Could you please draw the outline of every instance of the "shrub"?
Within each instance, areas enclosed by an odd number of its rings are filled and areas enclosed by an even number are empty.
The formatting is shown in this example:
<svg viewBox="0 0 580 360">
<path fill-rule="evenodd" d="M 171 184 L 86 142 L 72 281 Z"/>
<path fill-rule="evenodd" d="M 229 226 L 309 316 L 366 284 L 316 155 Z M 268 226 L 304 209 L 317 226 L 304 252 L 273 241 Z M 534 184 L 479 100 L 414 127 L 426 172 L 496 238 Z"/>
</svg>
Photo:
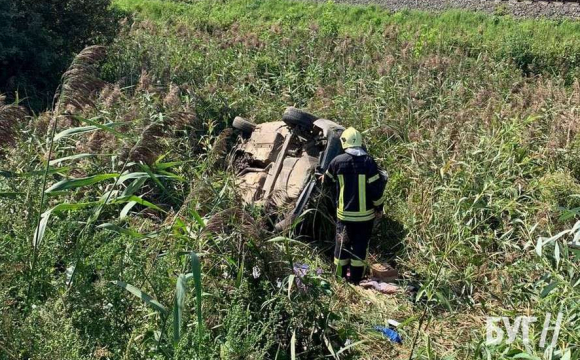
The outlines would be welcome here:
<svg viewBox="0 0 580 360">
<path fill-rule="evenodd" d="M 8 96 L 14 98 L 16 92 L 27 99 L 27 106 L 37 110 L 49 104 L 60 77 L 76 52 L 88 45 L 99 42 L 107 42 L 115 33 L 117 16 L 110 8 L 110 0 L 48 0 L 44 1 L 26 0 L 0 0 L 0 6 L 3 10 L 0 14 L 0 70 L 0 92 L 6 92 Z"/>
<path fill-rule="evenodd" d="M 580 199 L 574 195 L 580 194 L 580 185 L 569 173 L 563 172 L 554 172 L 556 173 L 547 174 L 539 179 L 539 187 L 541 190 L 541 194 L 542 200 L 555 208 L 560 207 L 567 209 L 580 207 Z"/>
</svg>

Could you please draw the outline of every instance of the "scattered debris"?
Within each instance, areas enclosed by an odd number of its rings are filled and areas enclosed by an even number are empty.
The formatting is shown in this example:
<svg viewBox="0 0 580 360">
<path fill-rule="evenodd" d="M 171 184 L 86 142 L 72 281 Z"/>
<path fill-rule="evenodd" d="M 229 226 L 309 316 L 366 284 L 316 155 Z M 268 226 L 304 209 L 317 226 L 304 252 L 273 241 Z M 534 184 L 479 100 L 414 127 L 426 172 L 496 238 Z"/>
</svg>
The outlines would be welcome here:
<svg viewBox="0 0 580 360">
<path fill-rule="evenodd" d="M 375 328 L 374 329 L 380 332 L 392 342 L 395 343 L 400 344 L 402 343 L 402 339 L 399 334 L 395 330 L 382 326 L 375 326 Z"/>
<path fill-rule="evenodd" d="M 258 266 L 254 266 L 252 271 L 252 275 L 254 279 L 256 279 L 260 277 L 261 273 L 261 272 Z"/>
<path fill-rule="evenodd" d="M 310 269 L 310 266 L 306 264 L 298 263 L 294 263 L 293 270 L 293 272 L 296 277 L 296 283 L 298 287 L 304 290 L 306 289 L 306 285 L 301 281 L 308 273 Z M 318 267 L 315 271 L 316 275 L 321 275 L 322 273 L 322 269 Z"/>
<path fill-rule="evenodd" d="M 303 278 L 307 273 L 309 269 L 309 265 L 300 263 L 295 263 L 293 267 L 293 271 L 295 275 L 299 278 Z"/>
<path fill-rule="evenodd" d="M 391 282 L 397 279 L 399 276 L 398 270 L 386 263 L 376 263 L 371 266 L 371 273 L 372 277 L 384 282 Z"/>
<path fill-rule="evenodd" d="M 393 327 L 397 328 L 400 324 L 399 322 L 393 319 L 388 319 L 387 322 L 389 326 Z"/>
<path fill-rule="evenodd" d="M 75 266 L 73 265 L 69 265 L 71 266 L 67 267 L 65 272 L 66 278 L 66 286 L 71 286 L 74 272 L 75 270 Z"/>
<path fill-rule="evenodd" d="M 395 294 L 401 292 L 401 288 L 400 287 L 396 285 L 391 283 L 387 283 L 375 280 L 366 280 L 359 283 L 360 286 L 366 289 L 372 288 L 384 294 L 390 294 L 388 295 Z"/>
</svg>

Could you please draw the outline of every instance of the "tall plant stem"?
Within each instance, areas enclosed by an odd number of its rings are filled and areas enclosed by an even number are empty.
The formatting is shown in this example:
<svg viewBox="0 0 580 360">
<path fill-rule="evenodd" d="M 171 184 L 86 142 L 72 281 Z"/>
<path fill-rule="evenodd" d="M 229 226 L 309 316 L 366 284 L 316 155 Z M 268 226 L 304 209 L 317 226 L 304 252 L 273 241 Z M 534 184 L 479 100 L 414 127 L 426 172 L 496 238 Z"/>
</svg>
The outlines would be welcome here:
<svg viewBox="0 0 580 360">
<path fill-rule="evenodd" d="M 57 128 L 59 108 L 57 108 L 53 115 L 53 123 L 50 132 L 48 156 L 46 162 L 43 174 L 40 199 L 40 203 L 35 225 L 32 243 L 32 261 L 30 269 L 29 280 L 26 301 L 26 309 L 30 303 L 32 292 L 34 285 L 34 274 L 40 249 L 38 242 L 38 238 L 39 232 L 35 230 L 38 228 L 44 208 L 45 199 L 46 195 L 45 191 L 47 182 L 48 175 L 50 168 L 50 161 L 54 148 L 54 138 Z M 53 101 L 53 108 L 56 101 L 56 95 Z M 57 88 L 57 95 L 59 91 Z"/>
</svg>

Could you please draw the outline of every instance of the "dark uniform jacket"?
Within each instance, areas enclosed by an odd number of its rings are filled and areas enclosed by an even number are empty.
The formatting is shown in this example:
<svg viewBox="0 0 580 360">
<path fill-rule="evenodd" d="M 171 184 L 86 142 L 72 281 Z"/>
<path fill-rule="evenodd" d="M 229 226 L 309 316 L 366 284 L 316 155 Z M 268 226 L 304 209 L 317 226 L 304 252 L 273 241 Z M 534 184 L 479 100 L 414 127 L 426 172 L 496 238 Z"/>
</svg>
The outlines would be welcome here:
<svg viewBox="0 0 580 360">
<path fill-rule="evenodd" d="M 330 179 L 335 185 L 335 198 L 337 209 L 337 219 L 348 222 L 360 222 L 373 220 L 375 216 L 375 210 L 382 206 L 384 202 L 383 194 L 387 179 L 385 174 L 379 170 L 377 165 L 373 158 L 368 155 L 355 156 L 347 153 L 338 156 L 332 160 L 325 174 L 327 179 Z"/>
</svg>

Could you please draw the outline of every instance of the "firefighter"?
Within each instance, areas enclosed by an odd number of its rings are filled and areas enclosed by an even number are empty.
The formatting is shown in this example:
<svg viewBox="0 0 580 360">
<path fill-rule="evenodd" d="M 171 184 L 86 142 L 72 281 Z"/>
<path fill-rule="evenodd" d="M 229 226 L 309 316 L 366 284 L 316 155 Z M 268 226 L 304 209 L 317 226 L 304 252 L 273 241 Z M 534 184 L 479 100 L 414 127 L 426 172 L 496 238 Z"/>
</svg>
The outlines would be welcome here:
<svg viewBox="0 0 580 360">
<path fill-rule="evenodd" d="M 369 242 L 372 232 L 375 218 L 380 218 L 384 200 L 383 193 L 387 179 L 385 173 L 379 169 L 373 158 L 369 156 L 362 146 L 362 134 L 351 126 L 342 133 L 340 139 L 344 153 L 333 159 L 323 177 L 323 183 L 332 185 L 337 217 L 334 262 L 337 276 L 347 278 L 347 271 L 350 267 L 350 276 L 349 280 L 357 285 L 364 275 Z"/>
</svg>

